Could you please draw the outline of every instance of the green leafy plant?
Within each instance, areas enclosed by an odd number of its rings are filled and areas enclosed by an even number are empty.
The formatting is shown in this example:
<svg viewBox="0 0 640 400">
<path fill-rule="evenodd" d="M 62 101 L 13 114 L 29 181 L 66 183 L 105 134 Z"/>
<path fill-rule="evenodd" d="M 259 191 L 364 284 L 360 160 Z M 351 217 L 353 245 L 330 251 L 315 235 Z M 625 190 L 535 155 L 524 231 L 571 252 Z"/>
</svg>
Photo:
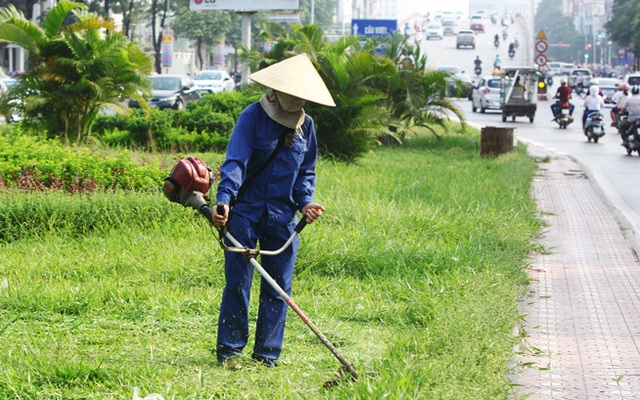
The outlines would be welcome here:
<svg viewBox="0 0 640 400">
<path fill-rule="evenodd" d="M 11 5 L 0 10 L 0 41 L 19 45 L 29 52 L 32 63 L 31 68 L 19 77 L 17 86 L 10 91 L 4 102 L 5 109 L 12 102 L 20 107 L 25 119 L 24 123 L 39 130 L 44 129 L 49 135 L 58 135 L 66 142 L 78 143 L 90 133 L 92 125 L 101 108 L 107 106 L 119 109 L 122 101 L 130 97 L 142 100 L 141 94 L 147 93 L 149 86 L 146 80 L 151 68 L 151 59 L 137 45 L 117 31 L 112 23 L 84 10 L 86 6 L 81 3 L 60 1 L 46 14 L 41 28 Z M 73 21 L 67 26 L 63 25 L 69 15 Z"/>
</svg>

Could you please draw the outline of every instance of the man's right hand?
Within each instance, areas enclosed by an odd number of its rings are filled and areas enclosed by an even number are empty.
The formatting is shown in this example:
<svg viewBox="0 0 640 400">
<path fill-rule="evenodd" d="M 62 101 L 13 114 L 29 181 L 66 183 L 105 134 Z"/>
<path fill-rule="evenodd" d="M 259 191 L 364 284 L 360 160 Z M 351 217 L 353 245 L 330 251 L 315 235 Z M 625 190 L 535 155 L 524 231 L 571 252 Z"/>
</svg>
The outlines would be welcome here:
<svg viewBox="0 0 640 400">
<path fill-rule="evenodd" d="M 213 222 L 216 227 L 223 227 L 226 223 L 228 218 L 229 210 L 229 206 L 226 204 L 221 204 L 223 209 L 223 213 L 222 214 L 218 214 L 218 206 L 214 207 L 213 210 Z"/>
</svg>

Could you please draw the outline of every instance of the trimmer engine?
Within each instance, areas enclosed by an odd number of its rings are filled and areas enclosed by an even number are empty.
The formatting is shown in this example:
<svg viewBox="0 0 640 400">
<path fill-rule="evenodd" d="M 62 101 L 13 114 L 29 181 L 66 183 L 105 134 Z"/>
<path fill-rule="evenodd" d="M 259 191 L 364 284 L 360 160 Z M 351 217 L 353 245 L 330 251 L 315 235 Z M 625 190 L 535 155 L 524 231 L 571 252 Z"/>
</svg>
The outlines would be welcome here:
<svg viewBox="0 0 640 400">
<path fill-rule="evenodd" d="M 163 187 L 163 194 L 171 201 L 181 204 L 186 207 L 191 207 L 197 210 L 203 214 L 212 222 L 211 213 L 208 204 L 209 199 L 205 196 L 213 182 L 213 171 L 201 160 L 194 157 L 189 157 L 179 161 L 173 168 L 169 177 L 165 179 Z"/>
</svg>

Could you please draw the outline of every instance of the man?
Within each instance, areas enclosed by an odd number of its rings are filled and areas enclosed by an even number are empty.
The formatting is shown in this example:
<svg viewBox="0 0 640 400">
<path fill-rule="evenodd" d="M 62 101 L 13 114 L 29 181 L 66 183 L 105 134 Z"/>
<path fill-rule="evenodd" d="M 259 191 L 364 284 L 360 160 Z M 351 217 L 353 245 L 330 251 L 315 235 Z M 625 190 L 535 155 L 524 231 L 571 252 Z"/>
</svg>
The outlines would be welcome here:
<svg viewBox="0 0 640 400">
<path fill-rule="evenodd" d="M 493 63 L 494 70 L 500 70 L 501 64 L 501 60 L 498 54 L 496 54 L 496 56 L 494 60 L 494 65 Z"/>
<path fill-rule="evenodd" d="M 219 215 L 214 207 L 214 224 L 219 227 L 226 225 L 230 233 L 246 247 L 274 250 L 280 248 L 292 234 L 296 223 L 296 211 L 300 211 L 309 224 L 319 218 L 325 209 L 322 205 L 313 202 L 317 148 L 314 121 L 302 108 L 306 100 L 331 107 L 335 104 L 325 84 L 306 54 L 301 54 L 270 66 L 249 76 L 251 80 L 272 89 L 257 102 L 247 107 L 239 116 L 226 151 L 226 158 L 221 167 L 221 180 L 218 186 L 217 203 L 224 203 L 224 212 Z M 225 272 L 226 284 L 223 292 L 218 325 L 217 360 L 229 369 L 239 369 L 238 360 L 248 340 L 248 306 L 254 267 L 238 253 L 225 252 Z M 254 349 L 252 358 L 265 366 L 274 367 L 281 353 L 284 334 L 287 304 L 267 282 L 262 279 Z M 261 256 L 261 265 L 286 293 L 291 294 L 294 265 L 299 244 L 298 238 L 285 250 L 276 256 Z"/>
<path fill-rule="evenodd" d="M 634 85 L 631 90 L 631 96 L 627 98 L 626 102 L 623 109 L 620 111 L 623 113 L 628 113 L 628 116 L 626 120 L 622 121 L 618 124 L 619 128 L 619 132 L 623 141 L 623 145 L 627 140 L 626 130 L 630 127 L 637 121 L 640 120 L 640 88 L 638 85 Z"/>
<path fill-rule="evenodd" d="M 621 83 L 619 89 L 614 94 L 610 100 L 616 105 L 611 109 L 610 115 L 612 120 L 611 127 L 618 127 L 618 116 L 620 112 L 624 107 L 627 99 L 629 95 L 628 91 L 630 86 L 626 83 Z"/>
<path fill-rule="evenodd" d="M 568 86 L 565 78 L 561 78 L 560 85 L 558 88 L 554 97 L 557 101 L 551 105 L 551 109 L 555 120 L 557 119 L 558 109 L 561 105 L 565 103 L 569 103 L 570 107 L 570 116 L 572 116 L 574 109 L 574 105 L 569 101 L 572 97 L 572 89 Z"/>
<path fill-rule="evenodd" d="M 594 112 L 599 112 L 605 105 L 603 97 L 599 94 L 601 89 L 596 85 L 591 85 L 589 89 L 589 94 L 585 98 L 583 103 L 584 109 L 582 120 L 582 125 L 583 129 L 584 129 L 588 115 Z"/>
</svg>

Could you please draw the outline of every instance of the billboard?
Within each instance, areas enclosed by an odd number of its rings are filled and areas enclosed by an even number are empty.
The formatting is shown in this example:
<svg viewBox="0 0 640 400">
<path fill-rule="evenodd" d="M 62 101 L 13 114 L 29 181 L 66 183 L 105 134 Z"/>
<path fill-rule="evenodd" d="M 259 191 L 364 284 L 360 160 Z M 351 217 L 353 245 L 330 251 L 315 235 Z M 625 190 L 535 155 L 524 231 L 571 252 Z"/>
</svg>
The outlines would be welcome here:
<svg viewBox="0 0 640 400">
<path fill-rule="evenodd" d="M 189 0 L 189 7 L 191 11 L 254 11 L 277 10 L 300 10 L 300 0 Z"/>
</svg>

